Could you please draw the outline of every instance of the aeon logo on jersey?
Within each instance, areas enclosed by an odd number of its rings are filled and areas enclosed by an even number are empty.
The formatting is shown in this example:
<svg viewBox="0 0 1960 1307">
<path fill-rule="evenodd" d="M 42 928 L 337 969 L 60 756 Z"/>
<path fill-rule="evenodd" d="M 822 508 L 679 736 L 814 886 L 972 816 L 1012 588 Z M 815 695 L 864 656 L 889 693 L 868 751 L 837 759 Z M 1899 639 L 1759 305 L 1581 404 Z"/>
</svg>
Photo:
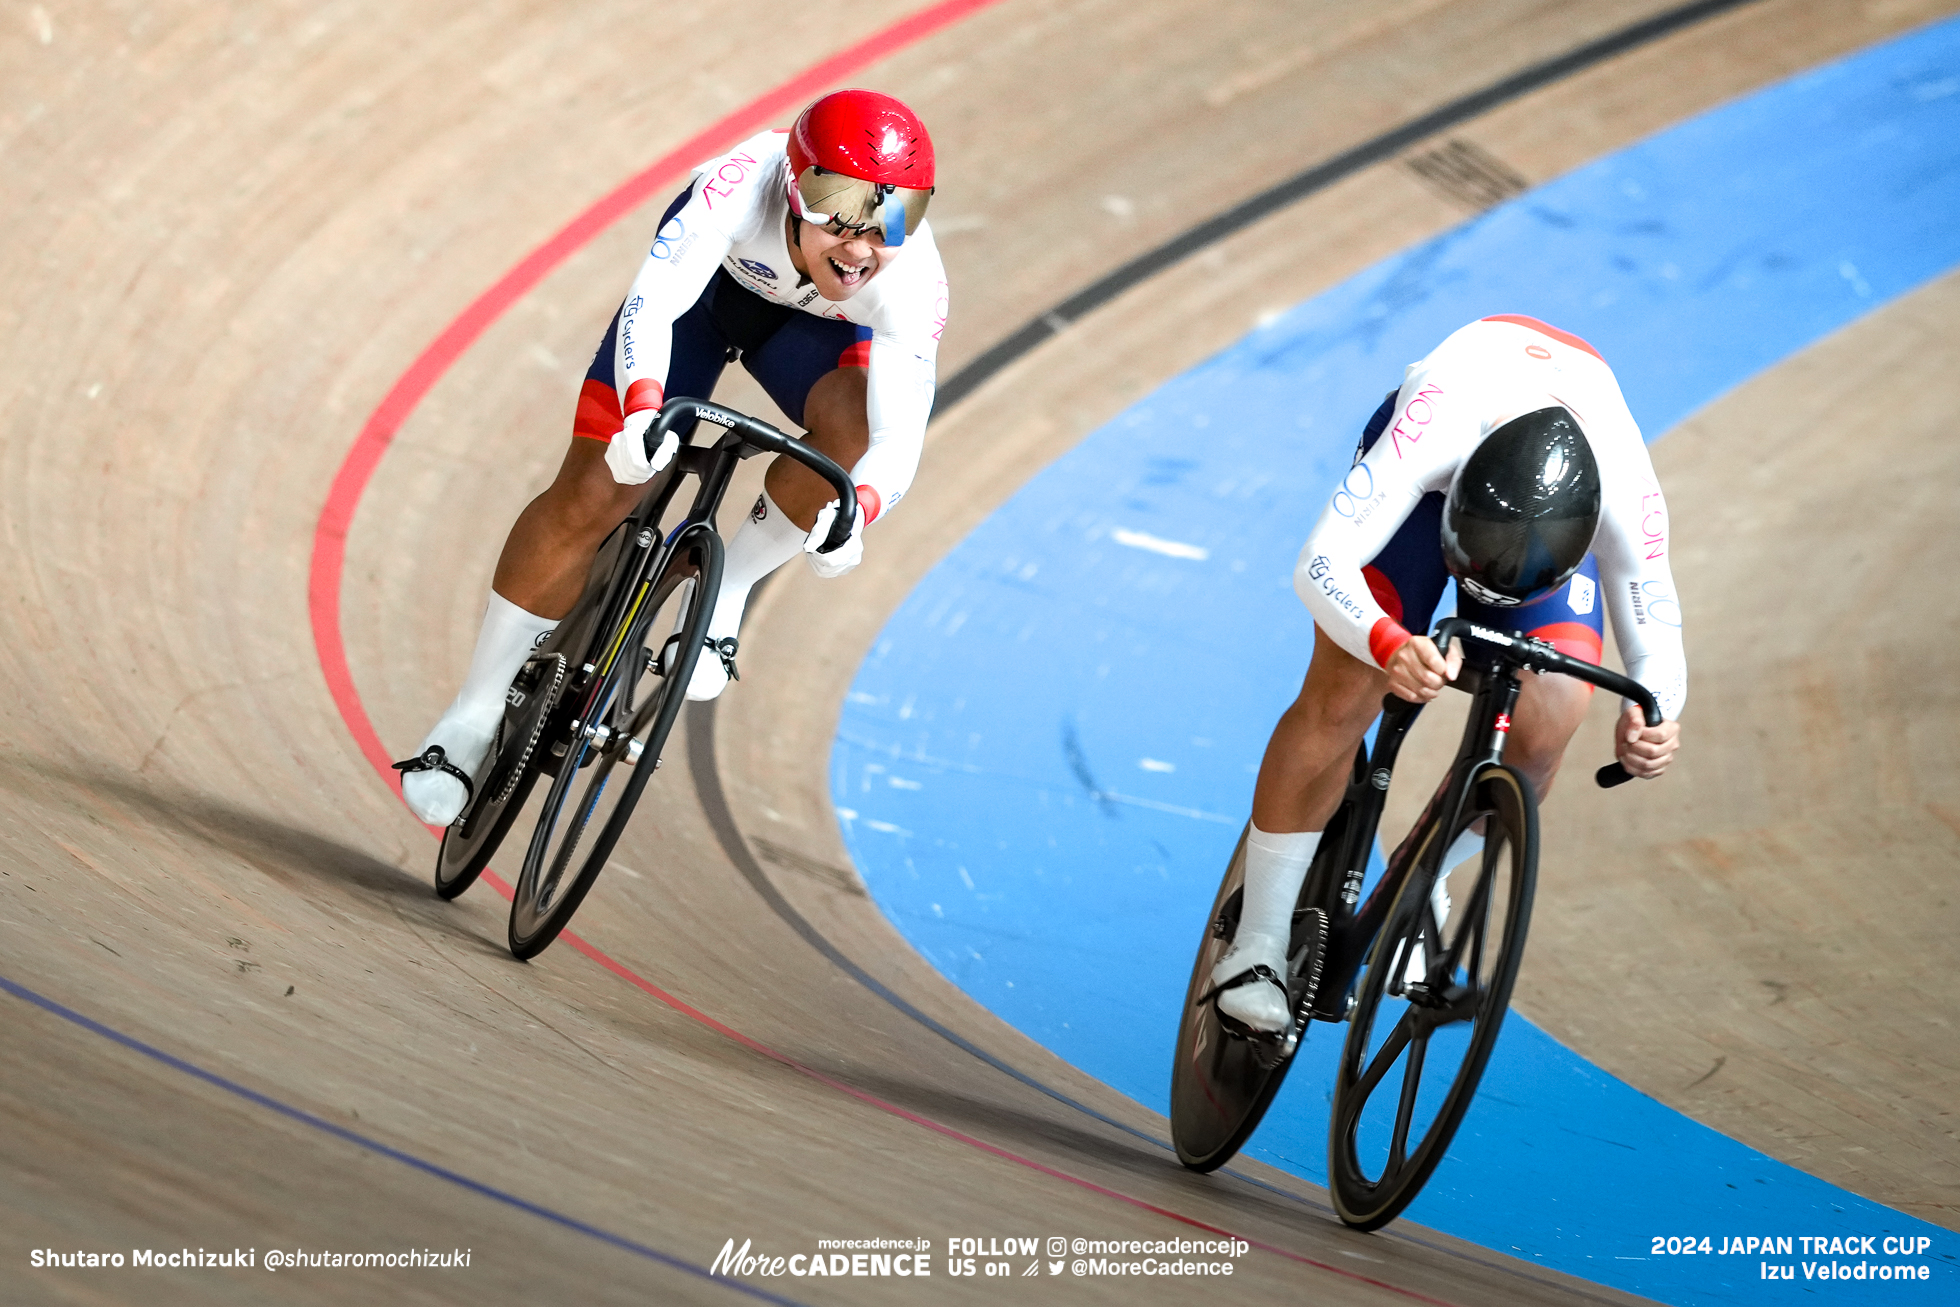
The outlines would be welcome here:
<svg viewBox="0 0 1960 1307">
<path fill-rule="evenodd" d="M 938 294 L 933 307 L 933 329 L 930 336 L 936 341 L 941 340 L 949 313 L 949 289 L 947 283 L 943 280 L 938 283 Z"/>
<path fill-rule="evenodd" d="M 1402 458 L 1404 442 L 1413 444 L 1419 441 L 1434 417 L 1433 399 L 1444 394 L 1439 387 L 1429 386 L 1420 389 L 1415 397 L 1410 399 L 1403 413 L 1391 429 L 1396 455 Z"/>
<path fill-rule="evenodd" d="M 734 187 L 745 181 L 757 164 L 757 159 L 744 153 L 730 156 L 719 165 L 713 174 L 702 178 L 702 193 L 707 206 L 712 210 L 717 197 L 725 199 L 734 197 Z"/>
<path fill-rule="evenodd" d="M 778 274 L 768 265 L 756 260 L 742 258 L 737 260 L 740 267 L 757 277 L 765 280 L 774 281 L 778 280 Z"/>
<path fill-rule="evenodd" d="M 1663 497 L 1658 490 L 1642 495 L 1640 526 L 1642 538 L 1640 546 L 1645 552 L 1642 556 L 1649 561 L 1664 557 L 1666 549 L 1667 516 Z"/>
</svg>

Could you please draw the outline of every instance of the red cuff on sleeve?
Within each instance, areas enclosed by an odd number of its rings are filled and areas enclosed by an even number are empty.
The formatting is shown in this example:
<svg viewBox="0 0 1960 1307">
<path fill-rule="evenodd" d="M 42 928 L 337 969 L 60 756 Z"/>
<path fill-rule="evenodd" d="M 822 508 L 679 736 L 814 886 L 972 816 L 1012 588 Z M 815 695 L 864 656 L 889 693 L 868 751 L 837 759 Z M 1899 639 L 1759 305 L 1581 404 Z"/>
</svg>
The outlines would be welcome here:
<svg viewBox="0 0 1960 1307">
<path fill-rule="evenodd" d="M 882 501 L 877 491 L 868 485 L 858 485 L 855 490 L 863 522 L 867 525 L 876 520 L 882 510 Z"/>
<path fill-rule="evenodd" d="M 1384 668 L 1392 656 L 1411 639 L 1410 633 L 1392 619 L 1385 617 L 1377 621 L 1369 634 L 1369 648 L 1378 665 Z"/>
<path fill-rule="evenodd" d="M 627 414 L 648 410 L 659 411 L 664 401 L 664 388 L 660 382 L 651 378 L 643 378 L 630 384 L 626 393 L 623 411 Z"/>
<path fill-rule="evenodd" d="M 623 423 L 618 397 L 613 387 L 599 380 L 588 378 L 583 382 L 575 414 L 573 436 L 609 442 L 613 435 L 622 429 Z"/>
</svg>

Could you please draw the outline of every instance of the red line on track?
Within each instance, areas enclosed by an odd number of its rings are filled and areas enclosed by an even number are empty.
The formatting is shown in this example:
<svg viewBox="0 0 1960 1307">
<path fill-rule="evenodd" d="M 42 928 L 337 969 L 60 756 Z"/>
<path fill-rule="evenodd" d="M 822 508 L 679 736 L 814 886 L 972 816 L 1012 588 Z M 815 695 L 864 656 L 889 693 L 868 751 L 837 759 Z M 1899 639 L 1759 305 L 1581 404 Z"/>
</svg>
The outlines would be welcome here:
<svg viewBox="0 0 1960 1307">
<path fill-rule="evenodd" d="M 465 308 L 407 368 L 371 414 L 334 477 L 316 527 L 309 579 L 309 608 L 316 649 L 330 693 L 348 729 L 377 774 L 399 795 L 401 780 L 368 717 L 348 665 L 340 625 L 340 604 L 347 535 L 362 495 L 399 428 L 433 386 L 489 326 L 568 257 L 653 195 L 663 183 L 867 64 L 936 32 L 1000 0 L 948 0 L 912 15 L 785 82 L 708 127 L 601 198 L 528 255 Z M 1442 1301 L 1230 1231 L 1058 1170 L 900 1107 L 815 1070 L 722 1023 L 664 991 L 568 929 L 559 937 L 597 965 L 680 1013 L 768 1059 L 872 1107 L 999 1158 L 1153 1214 L 1435 1307 L 1452 1307 Z M 500 876 L 486 869 L 481 878 L 508 901 L 514 891 Z"/>
</svg>

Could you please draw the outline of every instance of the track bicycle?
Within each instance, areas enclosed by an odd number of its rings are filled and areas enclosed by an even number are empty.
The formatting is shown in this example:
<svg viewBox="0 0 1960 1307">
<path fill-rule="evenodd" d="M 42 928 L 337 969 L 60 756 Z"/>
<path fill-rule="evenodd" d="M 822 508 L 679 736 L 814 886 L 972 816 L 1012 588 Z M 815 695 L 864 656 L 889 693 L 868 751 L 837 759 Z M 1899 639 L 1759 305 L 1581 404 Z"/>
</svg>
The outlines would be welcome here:
<svg viewBox="0 0 1960 1307">
<path fill-rule="evenodd" d="M 540 649 L 531 655 L 507 692 L 504 722 L 461 814 L 444 832 L 435 874 L 436 893 L 452 900 L 474 883 L 511 829 L 541 778 L 548 784 L 513 892 L 508 947 L 520 960 L 535 957 L 558 936 L 596 882 L 656 768 L 700 656 L 722 657 L 733 670 L 734 640 L 709 641 L 706 634 L 720 586 L 724 551 L 715 518 L 739 462 L 760 453 L 785 453 L 828 481 L 841 505 L 819 552 L 829 552 L 848 540 L 858 509 L 855 490 L 846 471 L 814 448 L 757 419 L 699 399 L 669 399 L 647 436 L 649 457 L 670 429 L 688 433 L 669 466 L 649 482 L 643 502 L 601 543 L 581 597 Z M 685 513 L 669 528 L 662 521 L 688 475 L 700 482 Z M 712 444 L 691 443 L 701 426 L 722 432 Z"/>
<path fill-rule="evenodd" d="M 1385 1226 L 1413 1200 L 1439 1163 L 1470 1103 L 1501 1028 L 1524 949 L 1537 872 L 1538 806 L 1530 784 L 1502 759 L 1523 670 L 1568 674 L 1639 704 L 1650 727 L 1662 719 L 1652 693 L 1626 676 L 1562 654 L 1544 641 L 1501 633 L 1454 616 L 1438 624 L 1434 640 L 1446 657 L 1451 639 L 1463 639 L 1465 658 L 1455 685 L 1474 696 L 1455 760 L 1364 903 L 1360 897 L 1397 754 L 1422 705 L 1386 695 L 1373 749 L 1358 747 L 1348 788 L 1321 838 L 1293 913 L 1286 980 L 1293 1021 L 1278 1035 L 1247 1034 L 1220 1021 L 1210 975 L 1236 934 L 1243 890 L 1245 835 L 1228 863 L 1193 970 L 1180 1022 L 1171 1093 L 1172 1134 L 1180 1162 L 1203 1173 L 1223 1165 L 1249 1137 L 1277 1093 L 1310 1020 L 1349 1024 L 1333 1088 L 1328 1157 L 1329 1190 L 1339 1219 L 1363 1231 Z M 1458 872 L 1457 902 L 1434 895 L 1444 853 L 1460 833 L 1482 823 L 1482 858 Z M 1632 779 L 1616 761 L 1595 773 L 1602 788 Z"/>
</svg>

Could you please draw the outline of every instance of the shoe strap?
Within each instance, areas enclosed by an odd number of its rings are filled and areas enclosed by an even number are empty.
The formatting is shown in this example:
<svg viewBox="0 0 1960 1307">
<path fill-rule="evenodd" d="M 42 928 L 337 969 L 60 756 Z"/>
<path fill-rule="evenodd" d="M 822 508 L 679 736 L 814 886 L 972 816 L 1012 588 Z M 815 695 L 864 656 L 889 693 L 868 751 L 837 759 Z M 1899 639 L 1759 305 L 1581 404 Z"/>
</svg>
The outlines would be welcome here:
<svg viewBox="0 0 1960 1307">
<path fill-rule="evenodd" d="M 1224 991 L 1262 981 L 1269 983 L 1279 989 L 1283 999 L 1288 996 L 1286 985 L 1270 966 L 1257 964 L 1234 976 L 1213 986 L 1210 990 L 1200 997 L 1199 1002 L 1211 1001 Z"/>
<path fill-rule="evenodd" d="M 703 639 L 707 649 L 719 657 L 729 679 L 735 681 L 740 679 L 736 665 L 735 656 L 740 644 L 736 637 L 730 636 L 717 640 L 710 638 Z"/>
<path fill-rule="evenodd" d="M 468 809 L 473 798 L 473 781 L 469 775 L 449 761 L 443 746 L 432 744 L 418 756 L 391 764 L 391 768 L 405 774 L 428 771 L 439 771 L 453 776 L 463 784 L 466 796 L 464 810 Z"/>
</svg>

